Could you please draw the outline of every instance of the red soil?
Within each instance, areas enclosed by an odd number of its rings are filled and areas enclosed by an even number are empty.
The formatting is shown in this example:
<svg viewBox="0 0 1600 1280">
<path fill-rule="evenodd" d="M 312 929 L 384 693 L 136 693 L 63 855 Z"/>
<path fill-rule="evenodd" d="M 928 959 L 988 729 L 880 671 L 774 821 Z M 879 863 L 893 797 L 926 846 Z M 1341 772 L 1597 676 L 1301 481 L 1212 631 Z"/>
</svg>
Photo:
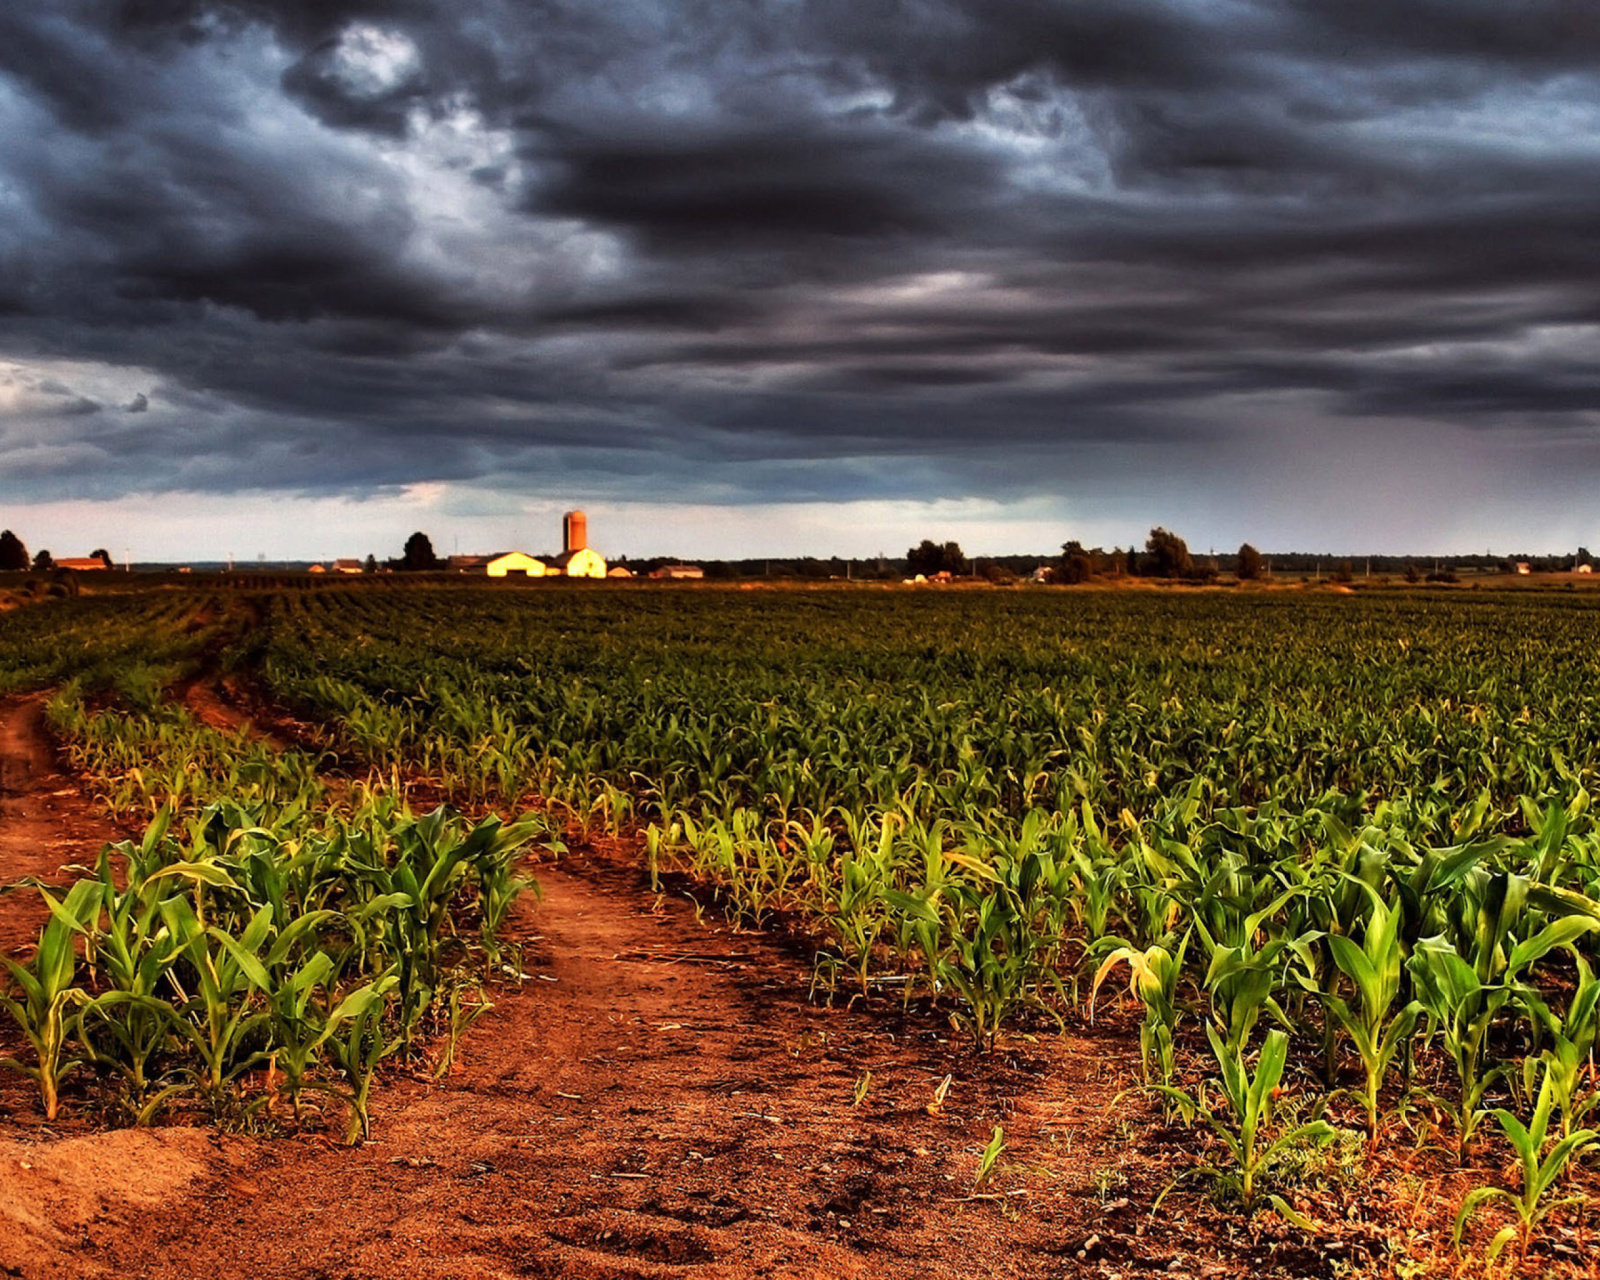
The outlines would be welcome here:
<svg viewBox="0 0 1600 1280">
<path fill-rule="evenodd" d="M 285 741 L 261 726 L 246 712 L 240 708 L 238 693 L 227 679 L 208 676 L 194 679 L 179 690 L 182 702 L 195 718 L 210 728 L 227 733 L 248 730 L 251 736 L 278 751 L 285 749 Z"/>
<path fill-rule="evenodd" d="M 85 796 L 72 778 L 62 771 L 44 725 L 44 695 L 0 698 L 0 956 L 23 960 L 31 956 L 48 909 L 32 885 L 43 884 L 59 897 L 78 875 L 67 868 L 93 866 L 104 844 L 122 839 L 125 834 Z"/>
</svg>

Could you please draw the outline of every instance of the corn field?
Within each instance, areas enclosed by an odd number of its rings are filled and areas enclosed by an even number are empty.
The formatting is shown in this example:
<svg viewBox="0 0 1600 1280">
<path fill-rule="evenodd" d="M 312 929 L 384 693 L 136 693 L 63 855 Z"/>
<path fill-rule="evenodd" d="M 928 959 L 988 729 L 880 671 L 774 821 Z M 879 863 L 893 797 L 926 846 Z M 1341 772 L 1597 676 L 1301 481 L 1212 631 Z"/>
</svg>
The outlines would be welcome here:
<svg viewBox="0 0 1600 1280">
<path fill-rule="evenodd" d="M 950 1023 L 977 1053 L 1118 1007 L 1137 1010 L 1143 1075 L 1127 1084 L 1168 1122 L 1210 1132 L 1216 1159 L 1198 1173 L 1240 1210 L 1298 1215 L 1272 1177 L 1284 1151 L 1359 1137 L 1369 1151 L 1425 1137 L 1467 1162 L 1488 1143 L 1515 1153 L 1517 1177 L 1466 1197 L 1455 1226 L 1460 1246 L 1527 1256 L 1551 1215 L 1570 1215 L 1597 1157 L 1600 904 L 1600 609 L 1582 596 L 1469 593 L 1324 596 L 1143 593 L 396 589 L 363 587 L 260 593 L 242 633 L 234 597 L 51 604 L 76 644 L 38 644 L 35 617 L 3 618 L 5 687 L 57 686 L 52 720 L 112 806 L 150 819 L 121 887 L 104 864 L 53 908 L 35 969 L 15 968 L 10 1012 L 27 1027 L 46 1101 L 69 1064 L 115 1076 L 130 1114 L 145 1119 L 175 1089 L 233 1107 L 255 1105 L 237 1082 L 266 1064 L 272 1094 L 297 1110 L 307 1089 L 337 1093 L 358 1136 L 375 1063 L 460 1028 L 438 1026 L 452 983 L 482 993 L 520 848 L 572 825 L 630 838 L 654 887 L 686 886 L 744 928 L 782 920 L 810 932 L 818 999 L 889 998 Z M 331 800 L 311 755 L 275 752 L 195 726 L 162 693 L 215 633 L 267 696 L 317 724 L 322 747 L 371 771 L 356 797 Z M 426 780 L 468 813 L 540 808 L 517 825 L 405 811 L 401 779 Z"/>
</svg>

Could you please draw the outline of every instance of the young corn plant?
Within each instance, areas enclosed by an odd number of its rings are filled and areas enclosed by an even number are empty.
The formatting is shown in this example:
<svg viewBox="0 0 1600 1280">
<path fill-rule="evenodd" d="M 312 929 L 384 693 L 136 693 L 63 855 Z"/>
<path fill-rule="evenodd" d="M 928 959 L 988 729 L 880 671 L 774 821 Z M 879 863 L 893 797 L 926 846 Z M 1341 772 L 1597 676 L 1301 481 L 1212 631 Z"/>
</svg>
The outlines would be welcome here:
<svg viewBox="0 0 1600 1280">
<path fill-rule="evenodd" d="M 445 1002 L 448 1012 L 446 1041 L 433 1075 L 435 1079 L 443 1078 L 453 1065 L 462 1038 L 471 1025 L 495 1006 L 485 995 L 482 984 L 458 973 L 452 973 L 444 981 L 447 994 Z"/>
<path fill-rule="evenodd" d="M 524 893 L 531 891 L 537 900 L 540 892 L 538 881 L 534 877 L 515 873 L 512 869 L 511 858 L 482 858 L 477 867 L 477 902 L 480 918 L 479 922 L 480 940 L 490 965 L 499 964 L 501 955 L 500 935 L 512 909 Z"/>
<path fill-rule="evenodd" d="M 344 1087 L 320 1086 L 346 1102 L 350 1112 L 345 1142 L 352 1146 L 370 1135 L 370 1092 L 377 1068 L 382 1060 L 401 1046 L 387 1042 L 383 1033 L 383 1016 L 386 1003 L 396 984 L 396 976 L 391 972 L 349 994 L 328 1015 L 325 1044 L 345 1082 Z"/>
<path fill-rule="evenodd" d="M 183 947 L 167 928 L 160 909 L 160 894 L 165 884 L 144 879 L 134 856 L 128 857 L 127 889 L 116 890 L 108 848 L 100 856 L 96 875 L 106 908 L 103 922 L 93 938 L 90 955 L 108 988 L 80 1007 L 76 1023 L 77 1036 L 94 1065 L 122 1075 L 124 1083 L 122 1099 L 141 1126 L 154 1116 L 149 1104 L 152 1067 L 177 1033 L 178 1014 L 168 999 L 171 989 L 169 975 Z"/>
<path fill-rule="evenodd" d="M 178 1028 L 202 1064 L 195 1077 L 214 1105 L 221 1101 L 234 1081 L 267 1055 L 260 1051 L 250 1052 L 256 1030 L 268 1017 L 250 999 L 254 992 L 270 993 L 273 985 L 261 952 L 271 932 L 271 906 L 261 906 L 237 939 L 216 928 L 205 928 L 187 898 L 178 897 L 161 902 L 160 909 L 168 928 L 181 948 L 180 955 L 193 977 L 193 995 L 176 965 L 170 978 L 182 1002 Z"/>
<path fill-rule="evenodd" d="M 996 1125 L 990 1140 L 981 1155 L 974 1182 L 975 1191 L 989 1181 L 997 1169 L 999 1161 L 1007 1148 L 1003 1126 Z"/>
<path fill-rule="evenodd" d="M 1252 1074 L 1242 1050 L 1230 1046 L 1214 1025 L 1207 1023 L 1206 1032 L 1219 1067 L 1221 1088 L 1227 1111 L 1221 1114 L 1210 1106 L 1203 1083 L 1194 1095 L 1171 1086 L 1156 1086 L 1159 1092 L 1171 1099 L 1190 1122 L 1198 1115 L 1221 1141 L 1232 1162 L 1225 1168 L 1202 1166 L 1198 1171 L 1237 1195 L 1247 1213 L 1255 1208 L 1262 1192 L 1260 1180 L 1276 1152 L 1306 1139 L 1322 1145 L 1333 1138 L 1334 1129 L 1319 1117 L 1269 1139 L 1265 1132 L 1271 1120 L 1273 1104 L 1287 1061 L 1288 1036 L 1280 1029 L 1269 1030 Z M 1304 1220 L 1280 1195 L 1268 1192 L 1265 1200 L 1286 1219 L 1300 1224 Z"/>
<path fill-rule="evenodd" d="M 1440 1037 L 1440 1042 L 1453 1067 L 1458 1087 L 1455 1100 L 1430 1094 L 1431 1100 L 1456 1121 L 1458 1161 L 1465 1164 L 1476 1131 L 1487 1112 L 1482 1105 L 1488 1090 L 1505 1071 L 1505 1065 L 1491 1062 L 1488 1050 L 1488 1032 L 1511 998 L 1511 990 L 1502 983 L 1483 984 L 1476 971 L 1445 938 L 1437 936 L 1420 940 L 1408 962 L 1419 1001 Z"/>
<path fill-rule="evenodd" d="M 1350 1038 L 1363 1064 L 1364 1082 L 1359 1096 L 1365 1111 L 1369 1144 L 1377 1143 L 1380 1093 L 1385 1079 L 1397 1053 L 1407 1045 L 1424 1008 L 1414 1000 L 1390 1016 L 1400 990 L 1404 959 L 1399 935 L 1400 911 L 1387 905 L 1363 882 L 1372 899 L 1361 946 L 1344 935 L 1328 937 L 1336 966 L 1355 987 L 1354 1006 L 1332 990 L 1320 989 L 1302 977 L 1303 983 L 1320 997 L 1326 1009 Z"/>
<path fill-rule="evenodd" d="M 962 1000 L 952 1017 L 972 1035 L 978 1050 L 991 1050 L 1006 1022 L 1022 1009 L 1040 1009 L 1062 1026 L 1062 1017 L 1046 994 L 1065 1000 L 1065 991 L 1053 964 L 1060 947 L 1060 915 L 1068 878 L 1054 873 L 1048 858 L 1031 853 L 1020 859 L 1003 857 L 992 867 L 966 855 L 952 855 L 952 861 L 980 877 L 976 883 L 953 879 L 943 888 L 944 897 L 955 905 L 960 924 L 952 931 L 949 948 L 939 955 L 936 981 L 955 990 Z"/>
<path fill-rule="evenodd" d="M 953 933 L 949 950 L 940 954 L 937 968 L 939 984 L 953 990 L 961 999 L 952 1016 L 957 1025 L 969 1032 L 978 1051 L 991 1051 L 1006 1022 L 1021 1008 L 1034 1001 L 1026 924 L 1012 901 L 1003 893 L 979 891 L 964 901 L 966 924 Z"/>
<path fill-rule="evenodd" d="M 1276 998 L 1285 985 L 1287 965 L 1305 943 L 1301 938 L 1284 935 L 1259 938 L 1286 904 L 1305 895 L 1298 885 L 1281 894 L 1261 909 L 1246 913 L 1234 893 L 1235 885 L 1244 885 L 1237 892 L 1262 895 L 1263 887 L 1228 863 L 1211 877 L 1202 891 L 1203 912 L 1199 903 L 1194 908 L 1194 929 L 1210 959 L 1203 985 L 1211 1001 L 1214 1021 L 1225 1031 L 1229 1049 L 1240 1050 L 1248 1041 L 1263 1011 L 1284 1027 L 1293 1027 Z"/>
<path fill-rule="evenodd" d="M 860 823 L 853 833 L 856 839 L 840 861 L 834 902 L 828 915 L 844 947 L 846 962 L 853 966 L 863 994 L 868 992 L 873 950 L 885 926 L 884 890 L 892 881 L 894 823 L 886 816 L 872 839 L 870 824 Z"/>
<path fill-rule="evenodd" d="M 320 990 L 333 984 L 335 977 L 334 961 L 325 951 L 317 951 L 294 971 L 268 987 L 266 998 L 266 1016 L 271 1046 L 270 1062 L 285 1077 L 277 1090 L 288 1096 L 296 1123 L 301 1119 L 301 1102 L 308 1078 L 319 1058 L 319 1050 L 331 1032 L 317 998 Z"/>
<path fill-rule="evenodd" d="M 57 1119 L 60 1083 L 83 1059 L 68 1056 L 72 1038 L 69 1012 L 89 999 L 88 994 L 75 985 L 78 960 L 76 945 L 79 936 L 87 937 L 101 911 L 102 887 L 97 880 L 83 879 L 74 884 L 60 903 L 47 890 L 40 889 L 52 915 L 41 934 L 36 954 L 29 968 L 7 959 L 6 964 L 22 998 L 0 994 L 0 1007 L 8 1012 L 33 1048 L 35 1061 L 31 1066 L 10 1058 L 0 1059 L 0 1065 L 26 1074 L 37 1082 L 47 1121 Z"/>
<path fill-rule="evenodd" d="M 1177 989 L 1191 935 L 1187 931 L 1174 949 L 1153 945 L 1143 951 L 1124 945 L 1111 952 L 1096 970 L 1091 988 L 1090 1021 L 1094 1016 L 1095 996 L 1110 971 L 1124 960 L 1129 964 L 1129 990 L 1144 1004 L 1145 1016 L 1140 1030 L 1141 1068 L 1145 1084 L 1171 1085 L 1175 1067 L 1174 1037 L 1180 1014 L 1176 1001 Z M 1159 1079 L 1152 1078 L 1152 1059 L 1156 1065 Z"/>
<path fill-rule="evenodd" d="M 1487 1201 L 1500 1199 L 1510 1203 L 1518 1215 L 1518 1223 L 1502 1228 L 1491 1240 L 1486 1252 L 1489 1260 L 1494 1260 L 1513 1239 L 1520 1239 L 1519 1255 L 1525 1259 L 1534 1232 L 1546 1217 L 1563 1207 L 1586 1202 L 1582 1194 L 1553 1199 L 1546 1198 L 1573 1158 L 1600 1139 L 1600 1132 L 1590 1129 L 1575 1130 L 1555 1140 L 1547 1152 L 1550 1121 L 1557 1099 L 1555 1084 L 1547 1066 L 1531 1120 L 1526 1126 L 1508 1110 L 1496 1109 L 1492 1114 L 1516 1153 L 1520 1167 L 1521 1185 L 1519 1193 L 1495 1186 L 1477 1187 L 1465 1197 L 1453 1229 L 1453 1239 L 1458 1252 L 1466 1224 L 1474 1212 Z"/>
<path fill-rule="evenodd" d="M 1551 1042 L 1538 1059 L 1529 1058 L 1524 1065 L 1525 1073 L 1541 1062 L 1554 1096 L 1554 1106 L 1560 1116 L 1560 1135 L 1567 1138 L 1600 1103 L 1600 1089 L 1587 1088 L 1595 1081 L 1594 1054 L 1600 1031 L 1600 983 L 1586 959 L 1574 951 L 1577 981 L 1564 1015 L 1554 1013 L 1535 992 L 1525 993 L 1524 999 Z"/>
<path fill-rule="evenodd" d="M 444 949 L 451 929 L 450 910 L 462 886 L 481 877 L 484 868 L 495 874 L 537 830 L 533 821 L 505 826 L 496 816 L 485 819 L 463 834 L 452 826 L 448 812 L 441 807 L 425 817 L 393 828 L 393 849 L 386 850 L 381 839 L 364 840 L 348 861 L 350 868 L 359 879 L 367 900 L 347 913 L 353 930 L 359 931 L 371 955 L 394 965 L 401 1026 L 400 1049 L 409 1058 L 422 1020 L 432 1006 L 440 981 Z"/>
</svg>

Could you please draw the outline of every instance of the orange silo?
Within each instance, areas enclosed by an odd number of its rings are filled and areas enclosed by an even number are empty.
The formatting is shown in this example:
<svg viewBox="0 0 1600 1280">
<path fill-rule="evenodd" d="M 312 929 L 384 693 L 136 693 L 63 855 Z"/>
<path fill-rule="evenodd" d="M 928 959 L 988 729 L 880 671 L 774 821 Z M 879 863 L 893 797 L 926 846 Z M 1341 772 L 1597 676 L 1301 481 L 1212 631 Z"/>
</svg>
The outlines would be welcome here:
<svg viewBox="0 0 1600 1280">
<path fill-rule="evenodd" d="M 587 548 L 587 525 L 585 512 L 579 510 L 566 512 L 563 519 L 564 537 L 564 552 L 568 553 Z"/>
</svg>

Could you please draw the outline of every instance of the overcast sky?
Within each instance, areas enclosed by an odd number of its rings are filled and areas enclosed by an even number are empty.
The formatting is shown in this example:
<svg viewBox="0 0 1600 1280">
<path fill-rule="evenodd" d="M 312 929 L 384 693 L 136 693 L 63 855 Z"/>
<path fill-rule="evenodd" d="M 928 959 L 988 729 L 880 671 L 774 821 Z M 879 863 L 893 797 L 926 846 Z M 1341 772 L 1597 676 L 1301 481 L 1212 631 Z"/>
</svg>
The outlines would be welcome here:
<svg viewBox="0 0 1600 1280">
<path fill-rule="evenodd" d="M 919 537 L 959 538 L 970 552 L 1046 551 L 1067 538 L 1125 544 L 1162 522 L 1200 546 L 1359 551 L 1551 550 L 1600 541 L 1600 8 L 1580 0 L 588 0 L 234 0 L 55 0 L 0 6 L 0 523 L 62 556 L 108 544 L 142 557 L 389 555 L 419 526 L 443 549 L 554 548 L 563 507 L 584 504 L 603 552 L 711 556 L 900 552 Z"/>
</svg>

